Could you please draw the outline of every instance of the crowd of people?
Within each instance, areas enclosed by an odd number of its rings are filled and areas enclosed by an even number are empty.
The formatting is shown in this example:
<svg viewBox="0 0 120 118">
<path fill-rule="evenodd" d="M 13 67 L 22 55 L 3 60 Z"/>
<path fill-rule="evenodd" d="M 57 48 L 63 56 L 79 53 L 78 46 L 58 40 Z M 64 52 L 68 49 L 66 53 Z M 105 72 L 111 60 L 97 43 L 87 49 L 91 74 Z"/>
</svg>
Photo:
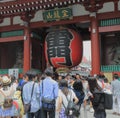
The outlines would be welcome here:
<svg viewBox="0 0 120 118">
<path fill-rule="evenodd" d="M 88 103 L 89 101 L 90 106 L 90 110 L 94 111 L 94 116 L 92 117 L 99 118 L 106 118 L 106 109 L 104 105 L 105 99 L 104 95 L 104 91 L 106 91 L 111 94 L 112 94 L 113 98 L 113 114 L 118 115 L 120 116 L 120 82 L 118 74 L 114 74 L 113 76 L 113 80 L 110 84 L 108 80 L 104 75 L 87 76 L 89 77 L 79 75 L 77 72 L 76 75 L 72 75 L 68 73 L 66 76 L 55 74 L 51 68 L 47 68 L 43 73 L 39 74 L 33 71 L 29 71 L 24 74 L 22 79 L 23 80 L 19 81 L 13 76 L 7 76 L 5 75 L 0 77 L 0 118 L 23 118 L 24 114 L 27 118 L 79 118 L 80 116 L 80 109 L 82 104 L 85 110 Z"/>
</svg>

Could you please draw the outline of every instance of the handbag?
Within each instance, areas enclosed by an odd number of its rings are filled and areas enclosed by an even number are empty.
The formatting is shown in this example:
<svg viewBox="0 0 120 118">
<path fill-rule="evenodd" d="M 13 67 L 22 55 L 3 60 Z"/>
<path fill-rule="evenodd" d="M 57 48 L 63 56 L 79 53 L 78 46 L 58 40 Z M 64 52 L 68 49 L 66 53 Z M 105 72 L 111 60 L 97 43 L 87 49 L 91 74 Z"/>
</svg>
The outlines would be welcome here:
<svg viewBox="0 0 120 118">
<path fill-rule="evenodd" d="M 104 102 L 105 109 L 112 109 L 113 107 L 113 95 L 112 94 L 104 93 L 105 99 L 105 104 Z"/>
<path fill-rule="evenodd" d="M 24 104 L 24 110 L 25 114 L 29 112 L 30 112 L 31 104 L 32 103 L 27 103 L 29 104 Z"/>
<path fill-rule="evenodd" d="M 13 106 L 13 99 L 11 98 L 5 98 L 3 105 L 4 110 L 5 109 L 10 108 Z"/>
<path fill-rule="evenodd" d="M 4 109 L 7 109 L 12 107 L 13 105 L 13 99 L 10 97 L 5 95 L 3 91 L 0 90 L 0 91 L 4 97 L 4 100 L 2 105 Z"/>
<path fill-rule="evenodd" d="M 24 110 L 25 114 L 29 112 L 30 112 L 31 106 L 31 100 L 30 101 L 28 104 L 24 104 Z M 35 83 L 33 83 L 31 95 L 31 98 L 32 99 L 33 92 Z"/>
</svg>

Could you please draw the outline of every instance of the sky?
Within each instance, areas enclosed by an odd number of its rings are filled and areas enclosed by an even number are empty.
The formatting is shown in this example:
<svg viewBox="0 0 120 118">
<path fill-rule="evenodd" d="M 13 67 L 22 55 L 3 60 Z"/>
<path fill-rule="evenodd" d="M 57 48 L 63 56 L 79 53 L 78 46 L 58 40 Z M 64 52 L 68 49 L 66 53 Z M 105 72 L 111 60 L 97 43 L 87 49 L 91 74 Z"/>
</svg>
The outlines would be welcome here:
<svg viewBox="0 0 120 118">
<path fill-rule="evenodd" d="M 83 56 L 84 56 L 89 60 L 91 60 L 91 42 L 89 41 L 84 41 L 83 44 Z"/>
</svg>

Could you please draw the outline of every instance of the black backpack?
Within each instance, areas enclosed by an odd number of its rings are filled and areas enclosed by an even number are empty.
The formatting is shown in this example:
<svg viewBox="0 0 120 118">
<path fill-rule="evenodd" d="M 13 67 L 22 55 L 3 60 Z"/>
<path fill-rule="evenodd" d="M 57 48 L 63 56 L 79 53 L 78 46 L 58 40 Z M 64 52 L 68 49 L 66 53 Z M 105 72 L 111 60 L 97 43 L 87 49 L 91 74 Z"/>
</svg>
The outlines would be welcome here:
<svg viewBox="0 0 120 118">
<path fill-rule="evenodd" d="M 72 99 L 71 101 L 71 97 L 72 91 L 70 95 L 70 99 L 69 101 L 66 95 L 65 95 L 68 102 L 68 104 L 66 108 L 63 102 L 64 109 L 65 107 L 65 112 L 66 116 L 77 116 L 77 118 L 80 114 L 80 106 L 76 105 L 73 101 Z"/>
</svg>

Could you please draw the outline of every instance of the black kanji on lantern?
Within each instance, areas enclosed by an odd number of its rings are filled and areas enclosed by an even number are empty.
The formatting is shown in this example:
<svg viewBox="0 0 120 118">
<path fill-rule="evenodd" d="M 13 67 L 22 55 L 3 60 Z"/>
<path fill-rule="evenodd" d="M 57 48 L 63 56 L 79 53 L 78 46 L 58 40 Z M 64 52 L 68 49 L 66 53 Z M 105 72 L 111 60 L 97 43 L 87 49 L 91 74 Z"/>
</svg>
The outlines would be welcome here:
<svg viewBox="0 0 120 118">
<path fill-rule="evenodd" d="M 57 57 L 62 58 L 66 59 L 65 60 L 65 61 L 63 64 L 62 62 L 60 63 L 61 62 L 57 63 L 61 65 L 72 66 L 71 55 L 71 51 L 70 46 L 72 38 L 73 40 L 73 35 L 66 29 L 63 30 L 56 30 L 49 33 L 48 34 L 46 38 L 47 44 L 47 48 L 48 60 L 51 65 L 52 65 L 51 57 L 52 58 L 59 58 Z"/>
</svg>

